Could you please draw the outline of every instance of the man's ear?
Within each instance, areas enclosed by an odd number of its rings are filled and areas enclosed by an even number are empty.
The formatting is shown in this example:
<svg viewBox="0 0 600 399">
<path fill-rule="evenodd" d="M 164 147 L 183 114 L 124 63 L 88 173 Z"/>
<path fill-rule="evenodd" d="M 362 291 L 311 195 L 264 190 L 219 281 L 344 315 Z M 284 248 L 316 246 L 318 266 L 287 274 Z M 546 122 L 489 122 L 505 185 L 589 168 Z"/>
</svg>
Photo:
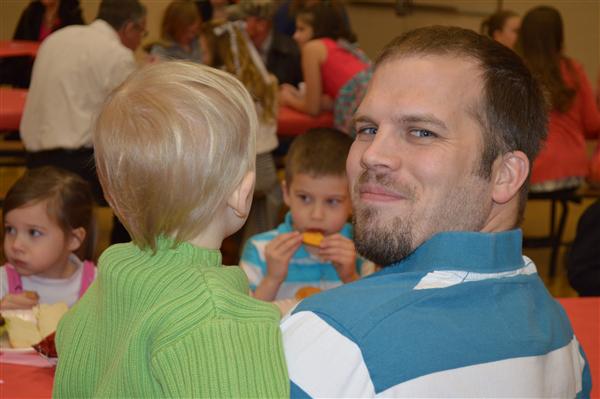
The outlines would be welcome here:
<svg viewBox="0 0 600 399">
<path fill-rule="evenodd" d="M 70 236 L 68 239 L 68 247 L 69 251 L 73 252 L 79 249 L 81 245 L 82 245 L 84 241 L 86 236 L 86 232 L 84 228 L 82 227 L 77 227 L 79 228 L 72 229 L 71 232 Z"/>
<path fill-rule="evenodd" d="M 235 215 L 244 219 L 248 216 L 251 207 L 255 181 L 255 171 L 248 171 L 236 189 L 231 194 L 227 202 L 228 207 L 232 209 Z"/>
<path fill-rule="evenodd" d="M 529 171 L 529 158 L 521 151 L 514 151 L 505 154 L 496 160 L 497 165 L 495 165 L 494 182 L 492 197 L 493 201 L 500 204 L 503 204 L 509 201 L 518 193 L 528 177 Z"/>
</svg>

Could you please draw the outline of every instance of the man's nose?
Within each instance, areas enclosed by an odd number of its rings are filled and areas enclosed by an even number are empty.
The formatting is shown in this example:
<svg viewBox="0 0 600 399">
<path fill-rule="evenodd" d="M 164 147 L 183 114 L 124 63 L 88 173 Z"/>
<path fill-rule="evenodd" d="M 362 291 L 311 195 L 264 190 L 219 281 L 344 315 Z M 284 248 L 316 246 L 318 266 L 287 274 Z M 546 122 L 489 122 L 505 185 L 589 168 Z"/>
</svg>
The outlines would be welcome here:
<svg viewBox="0 0 600 399">
<path fill-rule="evenodd" d="M 395 169 L 400 165 L 402 147 L 401 146 L 400 139 L 395 133 L 384 127 L 380 127 L 377 133 L 369 144 L 369 145 L 363 153 L 361 159 L 361 163 L 365 168 L 372 169 L 384 168 Z"/>
</svg>

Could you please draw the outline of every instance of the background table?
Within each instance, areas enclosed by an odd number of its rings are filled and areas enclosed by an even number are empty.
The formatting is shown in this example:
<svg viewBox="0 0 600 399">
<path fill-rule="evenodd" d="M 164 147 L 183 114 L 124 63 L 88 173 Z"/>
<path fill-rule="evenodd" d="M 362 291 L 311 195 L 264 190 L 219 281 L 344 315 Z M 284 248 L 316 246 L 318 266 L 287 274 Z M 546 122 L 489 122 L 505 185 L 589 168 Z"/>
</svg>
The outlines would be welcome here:
<svg viewBox="0 0 600 399">
<path fill-rule="evenodd" d="M 0 131 L 11 131 L 18 130 L 25 104 L 26 98 L 28 91 L 25 89 L 8 88 L 0 87 Z"/>
<path fill-rule="evenodd" d="M 600 297 L 587 297 L 583 298 L 557 298 L 558 302 L 564 307 L 570 319 L 578 339 L 585 351 L 589 362 L 594 386 L 591 397 L 600 399 Z M 0 399 L 33 397 L 44 398 L 51 398 L 54 370 L 51 368 L 40 368 L 0 363 Z"/>
<path fill-rule="evenodd" d="M 0 40 L 0 58 L 17 57 L 26 56 L 35 57 L 39 48 L 40 44 L 41 43 L 33 41 L 9 40 Z"/>
<path fill-rule="evenodd" d="M 279 108 L 278 119 L 278 125 L 277 134 L 280 136 L 284 136 L 293 137 L 305 133 L 308 129 L 320 127 L 333 127 L 333 114 L 330 112 L 324 112 L 314 117 L 304 113 L 300 112 L 288 107 L 283 106 Z"/>
</svg>

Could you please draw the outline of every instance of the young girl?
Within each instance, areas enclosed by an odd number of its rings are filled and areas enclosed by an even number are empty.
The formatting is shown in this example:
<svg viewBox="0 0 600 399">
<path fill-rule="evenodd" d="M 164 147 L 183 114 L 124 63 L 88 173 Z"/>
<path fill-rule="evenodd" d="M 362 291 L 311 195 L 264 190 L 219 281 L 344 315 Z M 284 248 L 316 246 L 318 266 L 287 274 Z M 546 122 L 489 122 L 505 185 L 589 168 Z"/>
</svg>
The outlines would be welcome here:
<svg viewBox="0 0 600 399">
<path fill-rule="evenodd" d="M 350 132 L 349 122 L 356 107 L 361 99 L 370 76 L 370 62 L 364 53 L 353 45 L 355 38 L 344 15 L 343 6 L 333 1 L 318 3 L 300 11 L 296 18 L 296 30 L 294 37 L 301 49 L 302 67 L 305 86 L 304 90 L 300 90 L 288 84 L 282 85 L 280 91 L 280 103 L 311 115 L 316 115 L 325 110 L 333 109 L 336 127 L 348 133 Z"/>
<path fill-rule="evenodd" d="M 0 305 L 1 310 L 24 308 L 30 308 L 39 303 L 49 303 L 64 302 L 70 307 L 81 297 L 95 277 L 95 268 L 92 262 L 80 260 L 76 253 L 88 257 L 93 256 L 93 241 L 90 237 L 93 230 L 93 199 L 88 183 L 76 175 L 66 171 L 52 167 L 43 167 L 29 171 L 14 184 L 8 192 L 3 204 L 4 238 L 4 253 L 7 263 L 0 268 L 0 285 L 3 296 Z"/>
</svg>

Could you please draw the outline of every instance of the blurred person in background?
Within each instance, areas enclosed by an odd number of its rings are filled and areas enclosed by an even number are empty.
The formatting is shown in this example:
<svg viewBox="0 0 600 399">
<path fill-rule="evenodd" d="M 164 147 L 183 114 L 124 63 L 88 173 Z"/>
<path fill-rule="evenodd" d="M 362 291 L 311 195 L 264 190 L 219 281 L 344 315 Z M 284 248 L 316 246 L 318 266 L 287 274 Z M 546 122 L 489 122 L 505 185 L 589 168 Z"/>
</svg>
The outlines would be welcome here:
<svg viewBox="0 0 600 399">
<path fill-rule="evenodd" d="M 302 73 L 300 61 L 300 53 L 297 43 L 289 36 L 285 35 L 273 30 L 273 16 L 275 11 L 276 3 L 272 0 L 245 0 L 239 4 L 240 12 L 246 24 L 246 30 L 250 39 L 256 48 L 264 63 L 268 71 L 276 76 L 280 84 L 287 83 L 296 86 L 302 81 Z"/>
<path fill-rule="evenodd" d="M 564 54 L 564 38 L 562 18 L 559 12 L 553 7 L 541 6 L 531 10 L 524 16 L 515 48 L 544 87 L 551 107 L 548 128 L 548 138 L 534 163 L 531 178 L 531 192 L 551 192 L 561 190 L 575 190 L 581 185 L 588 173 L 589 163 L 586 147 L 586 138 L 592 139 L 597 137 L 600 131 L 600 116 L 591 85 L 581 65 Z"/>
<path fill-rule="evenodd" d="M 194 2 L 190 0 L 175 0 L 168 5 L 164 13 L 161 26 L 161 41 L 152 45 L 150 50 L 150 54 L 155 56 L 162 60 L 186 60 L 210 65 L 212 61 L 206 38 L 202 33 L 202 20 L 198 8 Z"/>
<path fill-rule="evenodd" d="M 137 0 L 102 0 L 97 19 L 88 26 L 76 25 L 64 28 L 48 37 L 40 46 L 34 65 L 31 83 L 20 126 L 21 135 L 27 154 L 27 168 L 33 168 L 50 165 L 66 169 L 79 175 L 89 182 L 96 200 L 101 205 L 106 204 L 96 173 L 91 131 L 93 122 L 108 94 L 137 68 L 134 53 L 146 33 L 146 8 Z M 127 233 L 115 218 L 111 242 L 129 241 Z"/>
<path fill-rule="evenodd" d="M 521 24 L 521 19 L 517 13 L 509 10 L 499 10 L 491 15 L 482 22 L 479 32 L 488 36 L 509 48 L 513 48 L 518 36 L 519 29 Z"/>
<path fill-rule="evenodd" d="M 13 40 L 42 41 L 53 32 L 66 26 L 78 24 L 84 24 L 79 0 L 37 0 L 31 2 L 23 11 L 20 17 L 13 36 Z M 15 57 L 0 59 L 0 83 L 7 84 L 17 87 L 25 88 L 29 87 L 32 69 L 32 57 Z"/>
</svg>

